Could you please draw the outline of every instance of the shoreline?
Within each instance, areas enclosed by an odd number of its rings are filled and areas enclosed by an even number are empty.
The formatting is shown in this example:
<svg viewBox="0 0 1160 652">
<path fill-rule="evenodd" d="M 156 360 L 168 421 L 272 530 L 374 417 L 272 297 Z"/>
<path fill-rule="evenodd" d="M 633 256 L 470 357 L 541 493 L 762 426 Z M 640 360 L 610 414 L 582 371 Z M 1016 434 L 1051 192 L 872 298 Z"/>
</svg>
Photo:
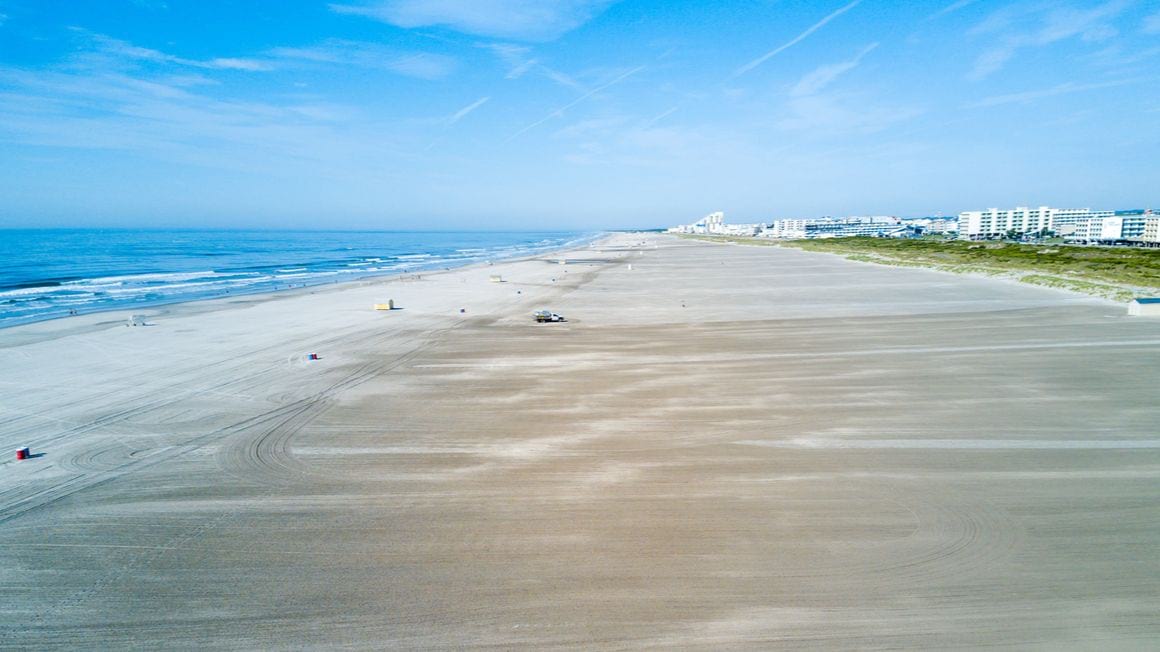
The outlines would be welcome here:
<svg viewBox="0 0 1160 652">
<path fill-rule="evenodd" d="M 269 300 L 282 296 L 294 296 L 298 293 L 311 293 L 323 288 L 357 287 L 362 285 L 383 283 L 403 279 L 409 276 L 426 276 L 504 263 L 515 262 L 556 254 L 582 250 L 611 237 L 614 232 L 598 232 L 564 244 L 559 247 L 546 249 L 530 254 L 468 262 L 450 266 L 443 266 L 427 270 L 399 272 L 393 271 L 382 274 L 372 274 L 342 281 L 322 281 L 297 287 L 291 285 L 283 289 L 272 289 L 264 288 L 240 292 L 228 292 L 218 295 L 172 300 L 161 299 L 156 302 L 145 302 L 128 306 L 112 306 L 79 312 L 72 315 L 66 314 L 46 316 L 0 324 L 0 335 L 12 329 L 62 321 L 89 318 L 85 323 L 89 325 L 106 325 L 113 322 L 94 319 L 112 313 L 120 313 L 126 320 L 129 315 L 138 314 L 152 315 L 161 309 L 161 314 L 169 313 L 174 307 L 213 302 L 231 302 L 237 300 Z"/>
</svg>

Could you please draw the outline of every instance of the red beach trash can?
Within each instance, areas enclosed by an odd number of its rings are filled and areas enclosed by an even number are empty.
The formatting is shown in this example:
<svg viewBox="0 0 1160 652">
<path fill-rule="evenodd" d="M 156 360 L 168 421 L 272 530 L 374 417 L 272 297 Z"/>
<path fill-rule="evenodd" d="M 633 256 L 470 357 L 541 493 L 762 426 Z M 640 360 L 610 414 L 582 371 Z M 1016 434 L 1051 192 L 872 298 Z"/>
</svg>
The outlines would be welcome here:
<svg viewBox="0 0 1160 652">
<path fill-rule="evenodd" d="M 27 460 L 30 456 L 30 451 L 29 447 L 23 447 L 16 450 L 16 458 L 19 462 L 19 460 Z"/>
</svg>

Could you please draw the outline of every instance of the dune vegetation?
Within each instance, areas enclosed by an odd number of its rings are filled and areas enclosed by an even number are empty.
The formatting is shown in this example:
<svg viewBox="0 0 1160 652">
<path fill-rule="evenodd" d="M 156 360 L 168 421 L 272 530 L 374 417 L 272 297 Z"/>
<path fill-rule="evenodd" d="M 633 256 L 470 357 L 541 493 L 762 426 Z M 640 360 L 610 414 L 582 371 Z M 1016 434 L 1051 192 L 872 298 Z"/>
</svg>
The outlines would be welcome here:
<svg viewBox="0 0 1160 652">
<path fill-rule="evenodd" d="M 936 239 L 904 239 L 860 237 L 782 241 L 773 241 L 756 238 L 707 236 L 703 239 L 749 245 L 774 245 L 841 255 L 856 261 L 889 265 L 923 267 L 952 272 L 1012 277 L 1026 283 L 1069 290 L 1124 301 L 1136 296 L 1160 294 L 1160 249 L 1023 244 L 1004 242 L 977 242 Z"/>
</svg>

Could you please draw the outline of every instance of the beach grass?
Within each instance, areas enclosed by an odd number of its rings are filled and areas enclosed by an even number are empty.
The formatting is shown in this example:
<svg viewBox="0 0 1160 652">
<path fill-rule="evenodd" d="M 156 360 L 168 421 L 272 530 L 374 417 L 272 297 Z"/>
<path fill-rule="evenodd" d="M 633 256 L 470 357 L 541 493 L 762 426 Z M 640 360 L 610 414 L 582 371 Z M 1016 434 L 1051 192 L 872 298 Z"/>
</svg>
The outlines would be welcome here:
<svg viewBox="0 0 1160 652">
<path fill-rule="evenodd" d="M 1029 284 L 1068 290 L 1120 301 L 1127 301 L 1136 296 L 1160 293 L 1160 249 L 1034 245 L 999 242 L 977 242 L 954 240 L 875 238 L 865 237 L 778 241 L 755 238 L 717 236 L 687 236 L 699 239 L 748 245 L 781 246 L 816 252 L 838 254 L 855 261 L 905 267 L 923 267 L 956 273 L 1010 277 Z"/>
</svg>

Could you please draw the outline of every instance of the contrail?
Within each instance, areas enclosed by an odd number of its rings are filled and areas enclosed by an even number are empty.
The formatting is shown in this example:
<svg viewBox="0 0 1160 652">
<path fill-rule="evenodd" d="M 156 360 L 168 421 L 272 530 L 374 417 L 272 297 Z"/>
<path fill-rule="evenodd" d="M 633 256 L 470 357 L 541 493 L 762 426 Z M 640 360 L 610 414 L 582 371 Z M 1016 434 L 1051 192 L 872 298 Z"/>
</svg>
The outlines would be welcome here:
<svg viewBox="0 0 1160 652">
<path fill-rule="evenodd" d="M 680 104 L 674 106 L 644 123 L 642 126 L 646 128 L 650 127 L 661 120 L 679 110 Z"/>
<path fill-rule="evenodd" d="M 590 91 L 589 91 L 570 103 L 553 111 L 541 119 L 524 127 L 506 138 L 503 142 L 507 142 L 540 125 L 553 117 L 557 116 L 591 96 L 620 82 L 632 75 L 645 69 L 643 65 L 632 69 L 609 82 Z"/>
<path fill-rule="evenodd" d="M 853 2 L 835 11 L 813 25 L 790 41 L 741 67 L 736 70 L 729 78 L 736 78 L 755 68 L 774 56 L 803 40 L 835 18 L 850 10 L 859 4 L 863 0 L 854 0 Z"/>
<path fill-rule="evenodd" d="M 461 109 L 451 116 L 448 120 L 449 125 L 454 124 L 490 100 L 490 96 L 486 96 Z"/>
</svg>

